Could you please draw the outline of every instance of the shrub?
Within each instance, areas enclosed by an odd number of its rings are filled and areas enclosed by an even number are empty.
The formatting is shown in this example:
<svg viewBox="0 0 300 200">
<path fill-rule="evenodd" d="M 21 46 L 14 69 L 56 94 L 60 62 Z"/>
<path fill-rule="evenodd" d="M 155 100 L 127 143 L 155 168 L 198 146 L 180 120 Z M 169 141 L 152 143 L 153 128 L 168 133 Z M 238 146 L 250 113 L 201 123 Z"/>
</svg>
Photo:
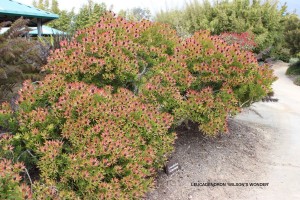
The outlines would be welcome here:
<svg viewBox="0 0 300 200">
<path fill-rule="evenodd" d="M 178 52 L 182 52 L 190 72 L 193 74 L 194 80 L 187 92 L 187 108 L 184 110 L 189 111 L 190 119 L 200 123 L 200 128 L 208 133 L 213 134 L 219 131 L 227 132 L 227 116 L 237 114 L 241 107 L 249 106 L 254 102 L 259 100 L 263 96 L 271 89 L 271 84 L 275 79 L 271 70 L 267 65 L 259 66 L 253 53 L 240 49 L 238 44 L 229 45 L 217 36 L 211 36 L 208 31 L 202 31 L 194 34 L 191 38 L 187 39 L 181 48 Z"/>
<path fill-rule="evenodd" d="M 24 165 L 21 163 L 17 163 L 13 164 L 11 160 L 4 159 L 0 159 L 0 199 L 32 199 L 32 194 L 30 188 L 25 184 L 20 184 L 20 180 L 23 178 L 20 176 L 20 172 L 24 171 Z"/>
<path fill-rule="evenodd" d="M 217 36 L 211 36 L 209 32 L 204 31 L 195 33 L 192 37 L 183 40 L 178 37 L 173 29 L 166 25 L 147 21 L 135 22 L 128 22 L 122 18 L 109 14 L 102 17 L 99 23 L 92 27 L 79 31 L 71 44 L 62 43 L 62 48 L 55 51 L 51 54 L 48 65 L 43 69 L 64 75 L 67 81 L 81 81 L 101 87 L 110 84 L 116 90 L 121 87 L 131 90 L 145 102 L 158 106 L 161 111 L 171 113 L 174 117 L 175 126 L 185 119 L 200 123 L 201 130 L 212 135 L 220 131 L 226 131 L 226 120 L 228 115 L 237 113 L 241 106 L 247 106 L 263 97 L 270 89 L 274 78 L 268 66 L 258 66 L 255 58 L 251 52 L 241 50 L 237 44 L 229 45 Z"/>
<path fill-rule="evenodd" d="M 281 60 L 285 62 L 289 62 L 289 61 L 291 57 L 290 49 L 282 47 L 282 48 L 274 50 L 276 51 L 271 52 L 271 55 L 276 55 L 276 59 Z"/>
<path fill-rule="evenodd" d="M 144 73 L 149 71 L 152 67 L 165 62 L 167 58 L 168 54 L 172 54 L 174 47 L 179 41 L 172 29 L 164 25 L 158 24 L 153 25 L 151 22 L 144 20 L 140 22 L 128 22 L 120 17 L 114 18 L 110 13 L 105 16 L 100 18 L 100 22 L 93 26 L 77 32 L 73 41 L 69 45 L 66 41 L 61 43 L 62 48 L 54 51 L 49 58 L 49 62 L 44 69 L 65 75 L 68 81 L 83 81 L 87 83 L 93 83 L 100 87 L 110 84 L 115 88 L 120 87 L 124 87 L 132 89 L 137 88 L 143 81 Z"/>
<path fill-rule="evenodd" d="M 9 22 L 5 22 L 0 24 L 0 29 L 5 26 L 11 24 L 11 27 L 4 33 L 0 35 L 0 97 L 0 101 L 4 101 L 9 99 L 15 94 L 14 91 L 15 86 L 20 86 L 25 79 L 39 80 L 42 77 L 39 73 L 41 65 L 46 64 L 46 59 L 48 55 L 48 47 L 43 45 L 37 41 L 31 40 L 27 38 L 23 37 L 29 30 L 26 26 L 28 21 L 21 18 L 12 24 Z"/>
<path fill-rule="evenodd" d="M 26 181 L 24 177 L 25 175 L 25 168 L 24 163 L 18 161 L 18 160 L 15 156 L 14 151 L 15 149 L 13 143 L 13 136 L 9 133 L 3 132 L 5 133 L 0 133 L 0 199 L 31 199 L 32 195 L 31 188 L 24 182 Z M 2 112 L 0 112 L 0 115 L 8 115 L 12 113 L 9 109 L 9 106 L 4 104 Z"/>
<path fill-rule="evenodd" d="M 254 41 L 254 35 L 252 35 L 246 32 L 242 33 L 232 33 L 227 32 L 220 34 L 220 38 L 224 40 L 225 41 L 230 45 L 235 43 L 239 45 L 240 49 L 250 51 L 254 50 L 256 44 Z"/>
<path fill-rule="evenodd" d="M 120 88 L 112 94 L 112 87 L 108 86 L 100 88 L 80 82 L 66 83 L 61 75 L 49 75 L 37 86 L 28 81 L 24 82 L 23 88 L 20 92 L 20 97 L 18 103 L 18 110 L 13 115 L 7 104 L 2 105 L 1 126 L 7 128 L 7 119 L 17 121 L 18 127 L 13 138 L 13 143 L 15 147 L 15 153 L 31 169 L 38 168 L 39 180 L 34 183 L 34 197 L 38 199 L 45 198 L 58 198 L 75 199 L 79 198 L 90 199 L 131 199 L 141 197 L 153 183 L 153 176 L 156 170 L 163 166 L 167 154 L 172 150 L 175 134 L 168 132 L 172 122 L 172 116 L 166 113 L 159 113 L 157 107 L 140 102 L 139 98 L 127 89 Z M 28 149 L 33 156 L 30 160 L 25 155 Z M 29 170 L 31 174 L 38 172 Z"/>
<path fill-rule="evenodd" d="M 286 75 L 300 75 L 300 61 L 297 61 L 297 62 L 290 65 L 286 72 Z"/>
<path fill-rule="evenodd" d="M 300 76 L 299 76 L 294 80 L 294 84 L 300 86 Z"/>
<path fill-rule="evenodd" d="M 290 59 L 289 62 L 291 64 L 293 64 L 299 61 L 299 58 L 295 57 L 294 57 Z"/>
</svg>

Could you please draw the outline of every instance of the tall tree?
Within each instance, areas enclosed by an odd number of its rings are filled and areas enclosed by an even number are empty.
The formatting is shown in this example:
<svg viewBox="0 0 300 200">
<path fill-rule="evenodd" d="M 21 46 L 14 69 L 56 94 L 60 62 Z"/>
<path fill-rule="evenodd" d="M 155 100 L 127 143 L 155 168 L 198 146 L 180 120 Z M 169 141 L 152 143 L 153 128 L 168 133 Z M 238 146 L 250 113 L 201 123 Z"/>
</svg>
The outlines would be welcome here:
<svg viewBox="0 0 300 200">
<path fill-rule="evenodd" d="M 52 0 L 51 9 L 52 12 L 56 14 L 60 14 L 61 9 L 60 11 L 59 6 L 59 5 L 57 0 Z"/>
<path fill-rule="evenodd" d="M 106 5 L 103 3 L 96 3 L 92 0 L 88 0 L 88 3 L 83 5 L 80 9 L 78 14 L 76 16 L 75 21 L 75 25 L 76 29 L 81 29 L 92 25 L 99 21 L 100 15 L 101 17 L 106 10 Z"/>
<path fill-rule="evenodd" d="M 151 18 L 151 13 L 149 9 L 145 8 L 136 7 L 136 8 L 129 9 L 125 11 L 126 10 L 120 10 L 118 15 L 123 17 L 127 19 L 127 20 L 138 21 L 142 21 L 140 20 L 145 19 L 150 20 Z"/>
</svg>

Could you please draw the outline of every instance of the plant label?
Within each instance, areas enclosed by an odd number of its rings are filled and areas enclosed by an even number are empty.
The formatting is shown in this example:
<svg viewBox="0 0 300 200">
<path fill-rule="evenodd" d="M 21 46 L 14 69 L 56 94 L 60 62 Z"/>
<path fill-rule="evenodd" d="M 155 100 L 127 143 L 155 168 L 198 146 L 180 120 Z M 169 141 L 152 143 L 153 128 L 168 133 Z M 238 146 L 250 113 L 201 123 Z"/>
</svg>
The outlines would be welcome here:
<svg viewBox="0 0 300 200">
<path fill-rule="evenodd" d="M 166 165 L 165 167 L 165 171 L 168 176 L 174 173 L 180 169 L 180 167 L 177 159 L 171 159 Z"/>
</svg>

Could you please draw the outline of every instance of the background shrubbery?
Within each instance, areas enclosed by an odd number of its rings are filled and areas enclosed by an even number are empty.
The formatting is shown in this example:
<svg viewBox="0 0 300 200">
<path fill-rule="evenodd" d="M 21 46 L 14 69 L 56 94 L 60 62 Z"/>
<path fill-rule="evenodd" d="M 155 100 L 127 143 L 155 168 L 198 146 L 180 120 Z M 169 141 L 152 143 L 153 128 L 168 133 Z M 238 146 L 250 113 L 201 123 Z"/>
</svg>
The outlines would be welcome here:
<svg viewBox="0 0 300 200">
<path fill-rule="evenodd" d="M 286 16 L 284 23 L 285 27 L 285 37 L 284 37 L 286 44 L 286 48 L 289 48 L 290 52 L 291 55 L 300 57 L 300 55 L 296 55 L 300 53 L 300 21 L 299 16 L 295 14 L 291 14 L 291 15 Z"/>
<path fill-rule="evenodd" d="M 241 33 L 246 32 L 255 36 L 254 40 L 257 45 L 254 50 L 257 54 L 262 51 L 271 47 L 271 56 L 280 56 L 282 47 L 285 43 L 285 32 L 286 32 L 284 23 L 286 16 L 286 7 L 284 6 L 278 9 L 278 1 L 267 0 L 265 1 L 257 0 L 253 1 L 243 0 L 236 0 L 230 1 L 224 0 L 212 2 L 208 0 L 198 1 L 196 0 L 186 4 L 185 8 L 181 10 L 162 11 L 156 15 L 156 20 L 160 22 L 171 24 L 182 35 L 188 35 L 200 30 L 210 30 L 213 35 L 218 35 L 227 32 Z M 288 46 L 288 50 L 292 47 Z"/>
<path fill-rule="evenodd" d="M 290 64 L 290 66 L 285 74 L 290 75 L 296 75 L 294 82 L 296 85 L 300 85 L 300 60 L 299 62 L 300 56 L 300 20 L 298 16 L 294 14 L 286 17 L 285 24 L 285 48 L 289 48 L 289 54 L 293 56 L 296 62 Z"/>
<path fill-rule="evenodd" d="M 6 101 L 10 99 L 15 92 L 15 87 L 19 88 L 24 80 L 29 79 L 36 81 L 41 79 L 42 77 L 40 73 L 40 67 L 46 64 L 47 57 L 49 52 L 49 47 L 35 40 L 30 40 L 24 36 L 30 31 L 26 25 L 28 21 L 21 18 L 12 24 L 9 22 L 0 24 L 0 29 L 4 26 L 11 24 L 11 26 L 9 30 L 3 34 L 0 34 L 0 98 L 0 102 Z"/>
</svg>

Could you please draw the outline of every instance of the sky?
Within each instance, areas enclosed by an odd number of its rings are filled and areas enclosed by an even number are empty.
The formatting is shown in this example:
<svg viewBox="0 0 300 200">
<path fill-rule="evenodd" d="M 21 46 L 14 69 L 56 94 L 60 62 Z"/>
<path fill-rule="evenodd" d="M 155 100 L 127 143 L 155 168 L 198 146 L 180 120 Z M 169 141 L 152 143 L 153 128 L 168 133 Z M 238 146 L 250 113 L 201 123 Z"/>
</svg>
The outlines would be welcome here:
<svg viewBox="0 0 300 200">
<path fill-rule="evenodd" d="M 162 9 L 163 10 L 171 9 L 176 8 L 181 8 L 186 4 L 184 3 L 189 2 L 192 0 L 95 0 L 93 1 L 99 3 L 103 2 L 107 5 L 108 9 L 111 5 L 113 5 L 113 9 L 112 10 L 117 13 L 119 10 L 124 9 L 124 10 L 136 7 L 145 8 L 151 9 L 150 10 L 152 14 L 154 14 Z M 59 7 L 64 10 L 70 10 L 74 7 L 76 12 L 83 4 L 84 4 L 88 1 L 86 0 L 58 0 L 59 4 Z M 288 7 L 288 11 L 291 12 L 295 10 L 296 9 L 299 16 L 300 14 L 300 1 L 298 0 L 280 0 L 281 4 L 285 2 L 287 2 Z M 14 0 L 27 5 L 32 5 L 32 0 Z"/>
<path fill-rule="evenodd" d="M 188 1 L 190 0 L 93 0 L 94 2 L 99 3 L 105 3 L 109 9 L 111 5 L 113 5 L 113 9 L 111 9 L 115 12 L 118 12 L 119 10 L 124 9 L 124 10 L 136 7 L 144 8 L 148 8 L 151 12 L 153 14 L 161 9 L 166 10 L 166 8 L 170 9 L 171 8 L 182 8 L 186 1 L 190 2 Z M 87 0 L 58 0 L 59 6 L 62 9 L 66 10 L 70 10 L 74 7 L 76 12 L 83 4 L 87 3 Z M 15 1 L 28 5 L 32 5 L 32 0 L 15 0 Z"/>
</svg>

